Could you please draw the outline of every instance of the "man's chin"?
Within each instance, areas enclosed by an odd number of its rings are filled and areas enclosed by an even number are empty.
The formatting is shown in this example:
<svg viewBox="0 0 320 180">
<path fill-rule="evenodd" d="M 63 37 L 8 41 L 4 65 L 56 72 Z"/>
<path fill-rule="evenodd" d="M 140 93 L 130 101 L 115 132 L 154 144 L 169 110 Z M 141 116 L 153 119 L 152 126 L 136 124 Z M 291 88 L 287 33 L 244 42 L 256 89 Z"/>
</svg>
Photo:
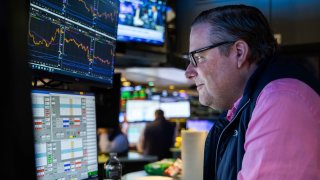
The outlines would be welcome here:
<svg viewBox="0 0 320 180">
<path fill-rule="evenodd" d="M 206 98 L 205 97 L 201 97 L 201 95 L 199 95 L 199 101 L 201 105 L 206 106 L 210 106 L 210 105 Z"/>
<path fill-rule="evenodd" d="M 216 111 L 220 112 L 220 113 L 226 110 L 221 109 L 223 108 L 217 106 L 217 104 L 213 104 L 212 101 L 208 101 L 209 99 L 209 97 L 204 97 L 200 95 L 199 96 L 199 101 L 201 105 L 209 107 L 215 110 Z"/>
</svg>

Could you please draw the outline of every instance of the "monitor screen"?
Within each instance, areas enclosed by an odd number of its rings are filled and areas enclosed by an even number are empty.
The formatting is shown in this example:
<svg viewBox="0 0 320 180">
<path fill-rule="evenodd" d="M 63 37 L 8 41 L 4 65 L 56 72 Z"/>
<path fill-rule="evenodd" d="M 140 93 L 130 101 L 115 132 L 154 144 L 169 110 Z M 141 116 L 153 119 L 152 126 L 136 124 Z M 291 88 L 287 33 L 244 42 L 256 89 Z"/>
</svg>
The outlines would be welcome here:
<svg viewBox="0 0 320 180">
<path fill-rule="evenodd" d="M 89 1 L 79 0 L 30 0 L 28 40 L 29 56 L 29 63 L 34 72 L 48 75 L 51 77 L 62 77 L 69 80 L 80 81 L 86 81 L 103 84 L 108 86 L 112 84 L 112 77 L 114 70 L 114 62 L 117 33 L 118 15 L 120 5 L 118 0 L 93 0 Z"/>
<path fill-rule="evenodd" d="M 166 5 L 165 0 L 120 0 L 120 11 L 119 16 L 118 35 L 117 39 L 120 41 L 129 42 L 142 42 L 152 44 L 162 45 L 164 42 L 165 21 L 165 17 Z"/>
<path fill-rule="evenodd" d="M 129 144 L 132 145 L 136 145 L 138 143 L 140 136 L 144 129 L 147 123 L 148 122 L 135 122 L 133 123 L 129 123 L 128 126 L 128 135 L 127 133 Z"/>
<path fill-rule="evenodd" d="M 166 118 L 186 118 L 190 117 L 190 102 L 188 101 L 178 101 L 174 102 L 161 102 L 160 105 L 160 109 L 162 109 Z"/>
<path fill-rule="evenodd" d="M 124 112 L 120 112 L 119 115 L 119 119 L 118 117 L 119 123 L 123 123 L 125 120 L 125 119 L 124 115 L 125 117 Z"/>
<path fill-rule="evenodd" d="M 186 123 L 186 127 L 187 129 L 191 129 L 199 131 L 204 131 L 209 132 L 213 125 L 214 125 L 214 121 L 206 120 L 187 120 Z"/>
<path fill-rule="evenodd" d="M 128 100 L 126 106 L 126 118 L 128 122 L 141 121 L 153 121 L 155 118 L 155 112 L 160 106 L 159 101 L 147 100 Z"/>
<path fill-rule="evenodd" d="M 37 90 L 32 90 L 32 100 L 33 118 L 35 134 L 35 153 L 37 174 L 37 178 L 42 180 L 51 179 L 96 179 L 98 175 L 97 146 L 96 129 L 95 104 L 95 98 L 94 94 L 85 94 L 81 92 L 64 92 Z"/>
</svg>

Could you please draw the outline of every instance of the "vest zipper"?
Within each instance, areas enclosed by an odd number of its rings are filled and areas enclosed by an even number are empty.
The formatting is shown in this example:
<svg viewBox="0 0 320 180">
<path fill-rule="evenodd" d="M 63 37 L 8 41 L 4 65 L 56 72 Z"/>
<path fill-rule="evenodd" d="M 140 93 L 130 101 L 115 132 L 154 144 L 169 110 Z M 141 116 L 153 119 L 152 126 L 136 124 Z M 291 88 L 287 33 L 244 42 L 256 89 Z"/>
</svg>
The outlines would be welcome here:
<svg viewBox="0 0 320 180">
<path fill-rule="evenodd" d="M 243 105 L 233 118 L 231 122 L 225 127 L 219 137 L 216 149 L 216 153 L 215 164 L 215 177 L 217 177 L 217 163 L 218 153 L 220 140 L 223 134 L 228 127 L 232 124 L 239 114 L 243 109 L 250 101 L 250 97 L 247 102 Z M 215 178 L 216 180 L 218 179 L 216 178 Z"/>
</svg>

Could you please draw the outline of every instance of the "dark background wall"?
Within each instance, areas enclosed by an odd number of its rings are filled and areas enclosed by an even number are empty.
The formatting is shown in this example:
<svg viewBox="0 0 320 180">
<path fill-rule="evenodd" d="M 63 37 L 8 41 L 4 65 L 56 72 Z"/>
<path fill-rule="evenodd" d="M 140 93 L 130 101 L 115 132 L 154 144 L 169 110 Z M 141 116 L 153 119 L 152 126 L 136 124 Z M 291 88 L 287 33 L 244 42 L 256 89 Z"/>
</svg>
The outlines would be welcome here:
<svg viewBox="0 0 320 180">
<path fill-rule="evenodd" d="M 242 4 L 254 6 L 261 10 L 268 19 L 275 34 L 281 34 L 282 40 L 281 44 L 285 46 L 290 45 L 296 45 L 320 43 L 320 13 L 319 9 L 320 5 L 320 0 L 243 0 L 191 0 L 189 1 L 177 1 L 176 5 L 177 19 L 177 52 L 183 52 L 188 51 L 188 41 L 191 23 L 196 16 L 202 11 L 219 6 L 233 4 Z"/>
<path fill-rule="evenodd" d="M 113 87 L 110 89 L 94 87 L 91 88 L 91 92 L 95 92 L 96 104 L 96 109 L 97 127 L 114 127 L 119 125 L 119 121 L 118 121 L 120 109 L 120 98 L 121 78 L 121 74 L 119 73 L 115 73 L 113 77 Z"/>
<path fill-rule="evenodd" d="M 1 47 L 0 45 L 2 66 L 1 72 L 2 94 L 1 101 L 2 105 L 1 110 L 1 162 L 5 168 L 1 170 L 1 179 L 36 179 L 33 136 L 33 126 L 31 106 L 31 97 L 30 93 L 31 85 L 31 75 L 26 61 L 27 57 L 27 39 L 28 1 L 14 0 L 2 1 L 0 8 L 0 15 Z"/>
<path fill-rule="evenodd" d="M 320 13 L 319 9 L 320 5 L 320 0 L 189 0 L 187 1 L 177 1 L 175 6 L 177 15 L 176 20 L 176 43 L 175 54 L 181 54 L 189 51 L 189 40 L 190 26 L 194 18 L 202 11 L 219 6 L 233 4 L 242 4 L 254 6 L 261 10 L 268 20 L 274 32 L 281 40 L 281 54 L 298 56 L 307 59 L 306 63 L 311 63 L 319 78 L 320 76 L 320 17 Z M 184 67 L 179 65 L 182 69 Z"/>
</svg>

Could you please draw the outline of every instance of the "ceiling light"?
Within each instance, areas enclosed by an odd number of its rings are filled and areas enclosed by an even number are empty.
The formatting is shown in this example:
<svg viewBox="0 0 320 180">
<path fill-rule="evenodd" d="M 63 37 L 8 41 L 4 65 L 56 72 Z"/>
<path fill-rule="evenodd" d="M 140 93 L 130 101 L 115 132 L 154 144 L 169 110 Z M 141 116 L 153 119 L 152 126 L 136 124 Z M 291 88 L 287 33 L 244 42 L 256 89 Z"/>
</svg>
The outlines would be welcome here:
<svg viewBox="0 0 320 180">
<path fill-rule="evenodd" d="M 121 84 L 126 87 L 131 85 L 132 84 L 128 81 L 126 81 Z"/>
</svg>

